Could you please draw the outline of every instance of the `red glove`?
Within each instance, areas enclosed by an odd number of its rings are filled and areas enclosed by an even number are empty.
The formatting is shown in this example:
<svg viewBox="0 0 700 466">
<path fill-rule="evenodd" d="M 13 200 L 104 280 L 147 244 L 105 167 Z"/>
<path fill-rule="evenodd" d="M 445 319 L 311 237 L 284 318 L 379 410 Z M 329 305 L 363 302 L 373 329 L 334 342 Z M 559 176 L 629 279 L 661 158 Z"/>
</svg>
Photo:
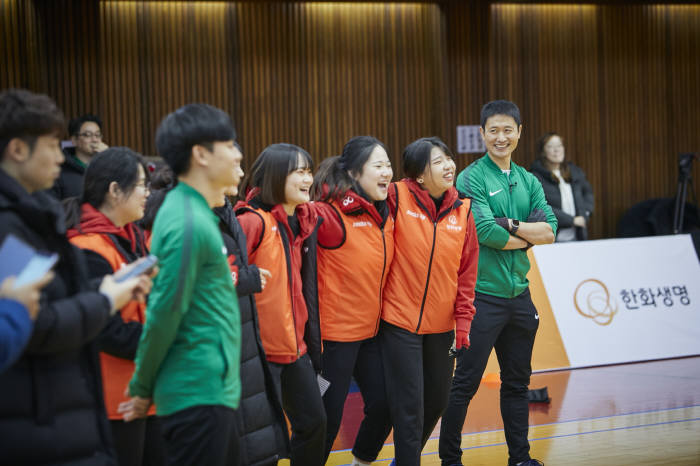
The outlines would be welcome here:
<svg viewBox="0 0 700 466">
<path fill-rule="evenodd" d="M 471 321 L 464 319 L 457 319 L 456 324 L 456 342 L 455 346 L 457 350 L 464 348 L 468 348 L 470 345 L 469 335 L 471 323 Z"/>
</svg>

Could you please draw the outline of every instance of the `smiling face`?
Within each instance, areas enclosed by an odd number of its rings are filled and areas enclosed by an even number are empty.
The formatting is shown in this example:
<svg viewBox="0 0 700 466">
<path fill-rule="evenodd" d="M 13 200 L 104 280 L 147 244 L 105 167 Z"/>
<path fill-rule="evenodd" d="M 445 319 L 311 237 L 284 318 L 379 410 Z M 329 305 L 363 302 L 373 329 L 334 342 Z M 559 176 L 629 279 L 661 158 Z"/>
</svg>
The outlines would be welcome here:
<svg viewBox="0 0 700 466">
<path fill-rule="evenodd" d="M 425 169 L 420 178 L 423 180 L 422 187 L 427 190 L 432 197 L 439 198 L 446 191 L 453 186 L 456 167 L 455 163 L 451 157 L 438 147 L 433 147 L 430 154 L 430 159 Z"/>
<path fill-rule="evenodd" d="M 292 171 L 287 175 L 285 183 L 285 200 L 283 206 L 288 214 L 291 216 L 297 206 L 310 201 L 310 190 L 313 180 L 311 169 L 306 163 L 302 155 L 298 153 L 297 160 L 297 168 Z"/>
<path fill-rule="evenodd" d="M 372 152 L 362 168 L 362 174 L 354 176 L 354 178 L 367 195 L 371 201 L 381 201 L 387 199 L 388 190 L 388 186 L 393 176 L 393 172 L 390 161 L 386 152 L 381 146 L 377 145 Z"/>
<path fill-rule="evenodd" d="M 142 218 L 144 214 L 146 202 L 149 192 L 146 182 L 145 172 L 142 165 L 138 164 L 138 178 L 136 183 L 130 193 L 126 194 L 120 192 L 117 196 L 114 209 L 115 213 L 115 218 L 119 218 L 122 225 L 133 222 Z"/>
<path fill-rule="evenodd" d="M 488 118 L 483 128 L 479 128 L 490 158 L 502 169 L 510 169 L 510 163 L 512 153 L 517 147 L 523 125 L 518 126 L 513 117 L 507 115 L 497 114 Z"/>
</svg>

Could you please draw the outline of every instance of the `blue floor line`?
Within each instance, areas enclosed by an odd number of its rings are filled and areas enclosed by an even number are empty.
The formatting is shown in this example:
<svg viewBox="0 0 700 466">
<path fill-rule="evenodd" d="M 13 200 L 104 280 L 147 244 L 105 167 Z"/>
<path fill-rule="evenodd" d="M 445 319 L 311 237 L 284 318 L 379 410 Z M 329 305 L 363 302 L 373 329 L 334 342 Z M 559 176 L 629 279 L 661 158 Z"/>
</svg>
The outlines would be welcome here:
<svg viewBox="0 0 700 466">
<path fill-rule="evenodd" d="M 555 425 L 575 422 L 579 422 L 604 419 L 617 417 L 643 414 L 658 413 L 668 411 L 691 408 L 700 407 L 700 404 L 679 407 L 629 412 L 603 416 L 584 418 L 579 418 L 548 423 L 540 424 L 534 424 L 529 426 L 530 428 L 534 427 Z M 496 432 L 502 431 L 504 429 L 497 429 L 493 430 L 463 433 L 462 436 Z M 439 435 L 431 437 L 429 440 L 438 439 Z"/>
<path fill-rule="evenodd" d="M 634 429 L 639 428 L 673 424 L 687 422 L 693 422 L 700 421 L 700 418 L 694 418 L 690 419 L 687 419 L 655 423 L 605 429 L 567 434 L 563 434 L 536 438 L 529 438 L 528 440 L 532 442 L 551 439 L 572 437 L 590 434 Z M 488 447 L 506 445 L 505 442 L 496 443 L 463 448 L 462 451 L 471 450 Z M 432 452 L 428 453 L 424 453 L 420 456 L 429 456 L 438 454 L 438 452 Z"/>
<path fill-rule="evenodd" d="M 560 438 L 611 431 L 670 424 L 685 422 L 689 422 L 700 421 L 700 418 L 689 419 L 633 426 L 607 429 L 569 434 L 564 434 L 546 437 L 528 439 L 531 441 L 536 441 L 556 438 Z M 596 417 L 562 421 L 544 424 L 538 424 L 529 427 L 545 426 L 593 420 L 597 420 L 639 414 L 645 414 L 699 407 L 700 405 L 692 405 L 682 407 L 661 409 L 659 410 L 651 410 Z M 462 448 L 463 451 L 480 448 L 505 445 L 505 442 Z M 463 433 L 462 437 L 473 435 L 497 432 L 503 431 L 503 429 L 467 433 Z M 376 463 L 389 462 L 393 459 L 377 459 Z M 343 450 L 335 450 L 330 453 L 348 452 L 352 449 L 345 449 Z M 437 454 L 437 451 L 432 453 L 425 453 L 420 456 L 428 456 Z M 429 438 L 429 440 L 440 438 L 439 436 Z M 393 443 L 387 443 L 383 446 L 393 445 Z M 348 464 L 338 466 L 350 466 L 350 462 Z"/>
</svg>

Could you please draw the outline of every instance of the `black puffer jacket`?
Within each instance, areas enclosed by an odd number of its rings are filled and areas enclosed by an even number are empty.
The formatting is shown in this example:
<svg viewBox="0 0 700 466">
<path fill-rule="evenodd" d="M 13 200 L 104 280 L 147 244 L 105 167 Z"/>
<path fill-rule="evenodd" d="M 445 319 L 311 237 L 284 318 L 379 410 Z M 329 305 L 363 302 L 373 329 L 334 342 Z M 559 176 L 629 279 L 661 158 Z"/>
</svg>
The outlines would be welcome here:
<svg viewBox="0 0 700 466">
<path fill-rule="evenodd" d="M 0 376 L 0 464 L 21 465 L 116 465 L 104 404 L 99 360 L 94 341 L 109 318 L 109 302 L 88 281 L 85 260 L 81 251 L 70 244 L 66 238 L 61 207 L 48 193 L 29 194 L 12 178 L 0 169 L 0 244 L 10 232 L 39 251 L 59 253 L 60 259 L 54 270 L 57 277 L 42 291 L 40 309 L 29 344 L 18 361 Z"/>
<path fill-rule="evenodd" d="M 569 215 L 562 210 L 562 202 L 558 179 L 549 171 L 539 159 L 536 159 L 531 166 L 530 170 L 538 179 L 542 185 L 547 202 L 551 207 L 558 221 L 558 228 L 568 228 L 573 227 L 574 216 Z M 570 162 L 563 162 L 568 164 L 571 175 L 571 183 L 576 211 L 576 216 L 583 216 L 588 221 L 594 210 L 594 197 L 593 190 L 584 173 L 580 168 Z M 586 240 L 588 236 L 587 228 L 583 227 L 576 227 L 576 234 L 577 240 Z"/>
<path fill-rule="evenodd" d="M 259 271 L 256 265 L 249 265 L 246 244 L 246 237 L 240 225 L 236 219 L 231 205 L 227 202 L 226 206 L 213 209 L 220 219 L 220 227 L 227 252 L 229 263 L 232 267 L 238 296 L 241 321 L 241 362 L 240 373 L 242 388 L 242 394 L 238 414 L 241 458 L 239 464 L 249 466 L 276 465 L 279 457 L 285 457 L 288 450 L 286 424 L 281 404 L 276 393 L 260 337 L 257 313 L 253 294 L 261 290 Z"/>
<path fill-rule="evenodd" d="M 83 190 L 84 176 L 86 169 L 76 158 L 74 148 L 69 148 L 64 150 L 65 160 L 61 167 L 61 172 L 53 187 L 49 191 L 53 196 L 60 200 L 72 197 L 80 197 Z"/>
</svg>

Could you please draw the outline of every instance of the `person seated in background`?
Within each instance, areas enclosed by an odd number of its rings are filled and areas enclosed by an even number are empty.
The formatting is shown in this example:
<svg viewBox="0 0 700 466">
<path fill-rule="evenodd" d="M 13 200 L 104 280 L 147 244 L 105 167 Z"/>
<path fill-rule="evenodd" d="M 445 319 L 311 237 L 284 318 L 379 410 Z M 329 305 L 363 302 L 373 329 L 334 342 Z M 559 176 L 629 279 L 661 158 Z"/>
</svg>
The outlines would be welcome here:
<svg viewBox="0 0 700 466">
<path fill-rule="evenodd" d="M 92 464 L 111 465 L 116 463 L 103 401 L 100 367 L 94 340 L 112 315 L 136 296 L 143 296 L 150 291 L 150 277 L 140 276 L 118 281 L 109 274 L 100 281 L 90 281 L 83 252 L 67 240 L 61 204 L 44 191 L 52 186 L 59 173 L 64 157 L 59 145 L 64 123 L 63 114 L 49 97 L 24 90 L 11 89 L 0 93 L 0 244 L 10 233 L 39 252 L 57 254 L 59 258 L 54 270 L 55 276 L 42 292 L 33 331 L 24 352 L 0 377 L 0 462 L 5 464 L 39 465 L 54 464 Z"/>
<path fill-rule="evenodd" d="M 39 280 L 22 286 L 14 287 L 15 277 L 10 277 L 4 280 L 0 286 L 0 373 L 12 364 L 19 356 L 28 342 L 39 308 L 40 290 L 50 282 L 54 276 L 52 272 L 48 272 Z"/>
<path fill-rule="evenodd" d="M 81 195 L 83 187 L 83 178 L 87 167 L 94 155 L 105 150 L 109 147 L 103 142 L 102 121 L 97 115 L 85 114 L 71 120 L 68 126 L 68 132 L 74 146 L 64 149 L 65 159 L 61 167 L 61 173 L 51 189 L 51 193 L 60 200 Z"/>
<path fill-rule="evenodd" d="M 557 219 L 559 227 L 556 238 L 557 242 L 586 240 L 588 236 L 587 225 L 594 208 L 594 197 L 592 188 L 582 170 L 571 162 L 565 160 L 565 150 L 561 136 L 552 132 L 548 132 L 539 139 L 536 145 L 537 158 L 530 167 L 530 171 L 535 175 L 542 185 L 547 202 L 551 207 Z"/>
</svg>

